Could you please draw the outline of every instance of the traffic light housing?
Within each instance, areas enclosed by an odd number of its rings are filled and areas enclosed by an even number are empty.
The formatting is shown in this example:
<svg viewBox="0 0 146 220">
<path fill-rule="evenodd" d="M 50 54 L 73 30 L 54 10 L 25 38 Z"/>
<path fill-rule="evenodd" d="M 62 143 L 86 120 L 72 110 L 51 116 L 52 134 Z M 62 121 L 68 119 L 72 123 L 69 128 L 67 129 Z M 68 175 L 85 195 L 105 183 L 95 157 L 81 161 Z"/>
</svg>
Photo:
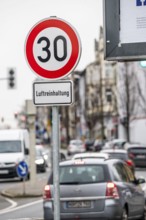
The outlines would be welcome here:
<svg viewBox="0 0 146 220">
<path fill-rule="evenodd" d="M 16 84 L 16 75 L 15 70 L 16 69 L 12 68 L 8 70 L 8 87 L 11 89 L 15 88 Z"/>
</svg>

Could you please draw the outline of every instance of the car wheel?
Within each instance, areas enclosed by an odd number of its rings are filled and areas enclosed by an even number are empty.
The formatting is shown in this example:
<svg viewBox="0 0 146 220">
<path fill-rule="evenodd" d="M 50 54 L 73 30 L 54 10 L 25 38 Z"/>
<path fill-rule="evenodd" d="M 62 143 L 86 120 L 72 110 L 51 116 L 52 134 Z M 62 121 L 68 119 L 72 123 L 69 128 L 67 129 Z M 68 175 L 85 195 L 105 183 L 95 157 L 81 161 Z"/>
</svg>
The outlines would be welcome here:
<svg viewBox="0 0 146 220">
<path fill-rule="evenodd" d="M 124 208 L 122 213 L 121 220 L 128 220 L 128 214 L 126 208 Z"/>
</svg>

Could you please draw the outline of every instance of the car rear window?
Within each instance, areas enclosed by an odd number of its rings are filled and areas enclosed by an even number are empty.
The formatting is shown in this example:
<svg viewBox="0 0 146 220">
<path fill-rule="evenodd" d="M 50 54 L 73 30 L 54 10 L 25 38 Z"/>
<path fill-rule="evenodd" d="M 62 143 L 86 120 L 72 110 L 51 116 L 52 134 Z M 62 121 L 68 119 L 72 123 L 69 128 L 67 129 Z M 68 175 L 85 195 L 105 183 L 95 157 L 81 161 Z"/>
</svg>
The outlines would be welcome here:
<svg viewBox="0 0 146 220">
<path fill-rule="evenodd" d="M 128 159 L 128 155 L 124 153 L 109 153 L 110 158 L 119 159 L 124 160 Z"/>
<path fill-rule="evenodd" d="M 105 166 L 103 165 L 85 165 L 87 166 L 79 165 L 72 165 L 68 166 L 62 166 L 60 169 L 60 184 L 83 184 L 94 183 L 105 182 L 106 177 L 105 172 Z"/>
<path fill-rule="evenodd" d="M 73 140 L 75 141 L 71 141 L 70 144 L 81 145 L 82 143 L 82 141 L 78 140 Z"/>
<path fill-rule="evenodd" d="M 132 147 L 134 148 L 129 148 L 128 151 L 129 153 L 133 152 L 131 153 L 142 153 L 146 154 L 146 147 Z"/>
</svg>

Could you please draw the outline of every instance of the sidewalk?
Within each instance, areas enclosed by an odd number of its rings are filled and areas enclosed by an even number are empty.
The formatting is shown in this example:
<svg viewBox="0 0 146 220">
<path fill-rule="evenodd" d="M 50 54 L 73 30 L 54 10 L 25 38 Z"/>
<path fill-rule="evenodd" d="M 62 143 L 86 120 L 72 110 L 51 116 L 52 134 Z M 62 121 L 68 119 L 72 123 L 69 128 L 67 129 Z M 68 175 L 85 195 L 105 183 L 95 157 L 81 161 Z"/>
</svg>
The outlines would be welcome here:
<svg viewBox="0 0 146 220">
<path fill-rule="evenodd" d="M 7 189 L 4 189 L 1 193 L 1 195 L 6 196 L 12 198 L 16 198 L 21 197 L 25 198 L 26 197 L 41 197 L 43 194 L 44 186 L 46 185 L 47 181 L 48 175 L 46 175 L 46 178 L 38 179 L 37 180 L 35 184 L 31 184 L 33 183 L 30 181 L 21 182 L 16 184 L 16 186 L 11 187 Z"/>
</svg>

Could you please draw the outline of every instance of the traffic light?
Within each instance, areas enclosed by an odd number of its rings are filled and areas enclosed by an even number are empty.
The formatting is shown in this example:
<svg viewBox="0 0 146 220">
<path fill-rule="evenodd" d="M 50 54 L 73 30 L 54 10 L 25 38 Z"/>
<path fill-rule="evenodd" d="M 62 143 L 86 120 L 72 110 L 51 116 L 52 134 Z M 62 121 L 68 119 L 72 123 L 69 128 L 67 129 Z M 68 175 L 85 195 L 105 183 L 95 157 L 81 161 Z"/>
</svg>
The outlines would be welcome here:
<svg viewBox="0 0 146 220">
<path fill-rule="evenodd" d="M 16 69 L 12 68 L 8 70 L 8 87 L 12 89 L 15 88 L 16 84 L 16 79 L 15 70 Z"/>
</svg>

